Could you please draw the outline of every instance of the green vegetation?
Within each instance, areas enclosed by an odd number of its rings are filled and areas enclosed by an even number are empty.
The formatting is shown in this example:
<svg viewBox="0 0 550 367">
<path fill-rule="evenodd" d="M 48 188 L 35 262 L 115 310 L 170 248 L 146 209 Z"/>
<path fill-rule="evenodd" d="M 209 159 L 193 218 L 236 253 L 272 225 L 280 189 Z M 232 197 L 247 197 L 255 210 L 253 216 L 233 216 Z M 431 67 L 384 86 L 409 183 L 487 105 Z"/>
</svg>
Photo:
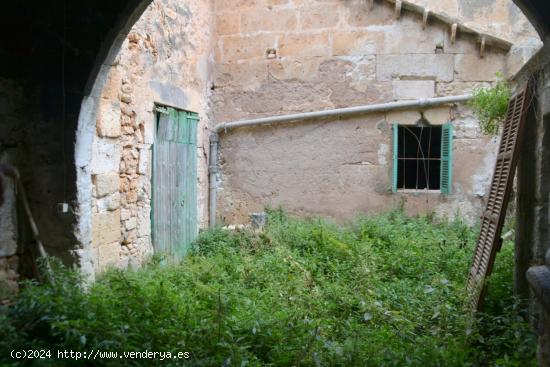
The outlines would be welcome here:
<svg viewBox="0 0 550 367">
<path fill-rule="evenodd" d="M 498 133 L 500 124 L 503 122 L 506 116 L 508 104 L 511 97 L 511 91 L 507 82 L 498 74 L 498 80 L 495 86 L 490 88 L 479 88 L 474 91 L 473 98 L 470 102 L 470 104 L 479 120 L 480 126 L 484 134 L 491 135 L 495 135 Z"/>
<path fill-rule="evenodd" d="M 42 286 L 28 284 L 16 302 L 0 320 L 0 358 L 7 358 L 11 349 L 39 348 L 85 350 L 191 352 L 191 357 L 185 365 L 206 366 L 534 366 L 534 338 L 524 318 L 522 309 L 511 295 L 513 252 L 512 243 L 505 243 L 498 258 L 488 297 L 486 312 L 473 324 L 463 308 L 465 279 L 470 263 L 477 231 L 459 221 L 441 222 L 430 216 L 410 218 L 399 212 L 359 220 L 344 228 L 318 220 L 300 221 L 275 210 L 269 214 L 269 225 L 263 233 L 216 230 L 204 232 L 195 244 L 193 252 L 178 265 L 163 265 L 155 258 L 146 269 L 131 271 L 110 271 L 84 293 L 79 277 L 74 272 L 59 268 L 55 284 Z M 93 365 L 153 365 L 151 360 L 105 360 Z M 76 365 L 75 361 L 51 360 L 48 365 Z M 182 365 L 182 361 L 155 361 L 159 365 Z"/>
</svg>

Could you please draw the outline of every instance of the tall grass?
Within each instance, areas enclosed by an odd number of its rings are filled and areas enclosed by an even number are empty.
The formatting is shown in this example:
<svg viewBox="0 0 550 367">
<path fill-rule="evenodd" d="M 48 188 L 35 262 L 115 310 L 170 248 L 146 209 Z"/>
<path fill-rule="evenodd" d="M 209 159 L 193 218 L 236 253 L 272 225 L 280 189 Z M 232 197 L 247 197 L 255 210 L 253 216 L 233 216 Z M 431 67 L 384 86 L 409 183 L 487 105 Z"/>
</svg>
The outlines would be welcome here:
<svg viewBox="0 0 550 367">
<path fill-rule="evenodd" d="M 488 297 L 487 311 L 472 324 L 464 307 L 464 285 L 471 259 L 476 231 L 460 221 L 444 222 L 428 217 L 410 218 L 399 212 L 361 219 L 344 228 L 317 219 L 297 220 L 275 210 L 269 214 L 269 224 L 264 232 L 212 230 L 202 233 L 188 256 L 178 265 L 161 265 L 157 260 L 142 270 L 108 272 L 86 292 L 81 289 L 79 275 L 60 267 L 56 284 L 41 286 L 27 284 L 17 301 L 0 319 L 0 358 L 7 358 L 10 349 L 37 348 L 85 350 L 95 349 L 119 351 L 188 351 L 192 355 L 185 365 L 198 366 L 534 366 L 534 340 L 520 306 L 511 293 L 513 250 L 511 243 L 505 243 L 498 258 Z M 93 365 L 179 365 L 182 361 L 120 360 L 101 360 Z M 74 361 L 50 360 L 50 365 L 75 365 Z"/>
</svg>

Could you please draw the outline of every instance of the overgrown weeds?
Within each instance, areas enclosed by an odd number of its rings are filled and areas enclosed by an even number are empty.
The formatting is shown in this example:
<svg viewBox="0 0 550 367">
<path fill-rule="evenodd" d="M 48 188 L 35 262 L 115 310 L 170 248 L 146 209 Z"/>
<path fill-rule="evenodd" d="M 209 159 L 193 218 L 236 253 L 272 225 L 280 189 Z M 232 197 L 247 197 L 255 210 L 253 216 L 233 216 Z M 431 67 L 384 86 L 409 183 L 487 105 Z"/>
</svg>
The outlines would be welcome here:
<svg viewBox="0 0 550 367">
<path fill-rule="evenodd" d="M 534 340 L 521 308 L 511 294 L 512 245 L 505 242 L 492 279 L 487 309 L 473 328 L 463 307 L 465 279 L 471 259 L 476 231 L 460 221 L 438 221 L 431 217 L 410 218 L 398 212 L 358 220 L 352 225 L 342 228 L 318 219 L 300 220 L 292 218 L 279 211 L 269 212 L 269 224 L 264 232 L 212 230 L 202 233 L 191 253 L 178 265 L 163 265 L 157 260 L 144 269 L 133 271 L 109 271 L 86 292 L 81 289 L 79 277 L 73 272 L 59 267 L 56 284 L 43 286 L 28 283 L 16 303 L 0 320 L 0 356 L 5 359 L 11 349 L 38 348 L 84 350 L 191 352 L 185 365 L 203 366 L 534 366 Z M 98 365 L 181 365 L 182 361 L 104 360 L 93 362 Z M 41 361 L 41 365 L 74 365 L 75 361 Z"/>
<path fill-rule="evenodd" d="M 498 79 L 496 83 L 493 87 L 483 88 L 479 88 L 474 91 L 472 100 L 470 102 L 471 107 L 478 118 L 480 127 L 483 133 L 489 135 L 497 135 L 500 126 L 506 116 L 508 106 L 511 96 L 511 90 L 507 81 L 502 79 L 502 74 L 497 74 Z"/>
</svg>

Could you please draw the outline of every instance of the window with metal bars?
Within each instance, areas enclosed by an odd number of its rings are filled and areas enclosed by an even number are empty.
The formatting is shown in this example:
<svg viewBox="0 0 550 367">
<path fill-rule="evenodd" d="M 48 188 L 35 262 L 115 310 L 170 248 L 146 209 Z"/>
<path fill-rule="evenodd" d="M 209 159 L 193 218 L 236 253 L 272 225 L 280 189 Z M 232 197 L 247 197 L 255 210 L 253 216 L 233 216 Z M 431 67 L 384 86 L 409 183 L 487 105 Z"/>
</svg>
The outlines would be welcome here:
<svg viewBox="0 0 550 367">
<path fill-rule="evenodd" d="M 393 183 L 392 188 L 394 192 L 401 190 L 435 190 L 447 194 L 451 194 L 452 166 L 452 125 L 448 123 L 440 126 L 433 126 L 421 121 L 416 125 L 403 125 L 393 124 Z"/>
</svg>

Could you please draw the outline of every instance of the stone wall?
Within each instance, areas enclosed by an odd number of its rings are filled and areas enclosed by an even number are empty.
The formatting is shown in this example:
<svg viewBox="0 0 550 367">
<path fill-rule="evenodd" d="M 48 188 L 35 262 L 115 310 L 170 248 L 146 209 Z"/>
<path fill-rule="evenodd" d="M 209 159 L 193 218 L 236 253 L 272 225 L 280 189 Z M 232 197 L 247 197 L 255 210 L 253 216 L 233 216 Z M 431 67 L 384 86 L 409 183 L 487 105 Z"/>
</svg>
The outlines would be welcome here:
<svg viewBox="0 0 550 367">
<path fill-rule="evenodd" d="M 216 1 L 217 30 L 218 34 L 216 53 L 217 67 L 214 87 L 213 110 L 216 123 L 234 120 L 403 100 L 462 94 L 495 81 L 497 72 L 507 74 L 508 54 L 497 49 L 490 49 L 483 59 L 479 57 L 479 46 L 475 38 L 459 34 L 455 43 L 451 42 L 448 27 L 433 20 L 423 30 L 421 16 L 406 11 L 396 20 L 392 5 L 385 1 L 376 2 L 370 11 L 364 1 L 338 1 L 310 2 L 283 0 L 278 1 L 243 1 L 237 6 L 227 1 Z M 411 111 L 400 116 L 372 115 L 336 121 L 328 120 L 296 124 L 292 126 L 242 129 L 221 135 L 221 185 L 218 214 L 225 223 L 247 222 L 249 213 L 261 210 L 266 204 L 283 206 L 292 212 L 303 215 L 321 215 L 341 220 L 348 219 L 360 213 L 375 213 L 403 205 L 408 212 L 435 211 L 446 216 L 461 214 L 475 220 L 479 215 L 493 168 L 497 140 L 483 137 L 470 110 L 462 105 L 443 111 Z M 398 121 L 411 124 L 418 120 L 421 112 L 433 116 L 427 119 L 436 124 L 452 121 L 455 125 L 454 178 L 453 195 L 446 197 L 435 193 L 391 194 L 391 133 L 388 124 Z M 507 17 L 499 21 L 508 24 L 512 15 L 505 6 Z M 461 11 L 466 13 L 464 2 L 459 2 Z"/>
<path fill-rule="evenodd" d="M 154 138 L 155 114 L 155 104 L 166 105 L 199 113 L 200 119 L 197 153 L 198 159 L 199 214 L 202 227 L 206 224 L 207 182 L 205 138 L 207 142 L 206 128 L 209 124 L 208 105 L 211 41 L 211 9 L 209 3 L 197 0 L 190 1 L 165 0 L 154 2 L 134 26 L 110 72 L 102 96 L 97 119 L 97 134 L 93 144 L 92 174 L 93 192 L 92 244 L 96 271 L 109 266 L 125 266 L 142 262 L 152 251 L 151 236 L 151 149 Z"/>
<path fill-rule="evenodd" d="M 364 1 L 241 0 L 237 1 L 216 0 L 206 4 L 200 1 L 162 0 L 152 4 L 130 33 L 110 71 L 98 110 L 97 133 L 93 143 L 92 177 L 93 191 L 93 256 L 96 269 L 141 262 L 152 250 L 150 232 L 151 156 L 155 103 L 198 112 L 201 119 L 199 134 L 199 218 L 203 227 L 207 225 L 207 140 L 210 121 L 217 123 L 249 118 L 402 100 L 461 94 L 494 82 L 496 72 L 512 73 L 519 58 L 490 47 L 484 58 L 479 58 L 479 46 L 475 37 L 459 34 L 455 43 L 451 42 L 447 25 L 432 20 L 424 30 L 419 15 L 406 12 L 397 21 L 391 3 L 377 0 L 372 10 L 367 9 Z M 458 213 L 475 219 L 481 208 L 493 166 L 496 141 L 481 135 L 471 111 L 463 106 L 448 106 L 443 108 L 354 117 L 339 121 L 323 120 L 284 126 L 243 129 L 222 134 L 219 215 L 227 223 L 247 222 L 249 213 L 261 210 L 267 204 L 284 206 L 292 212 L 302 215 L 314 214 L 345 220 L 359 213 L 374 213 L 402 205 L 411 213 L 434 211 L 446 216 Z M 422 115 L 435 125 L 453 120 L 455 127 L 455 146 L 454 193 L 449 198 L 435 193 L 391 194 L 391 138 L 389 124 L 395 122 L 413 124 Z M 481 2 L 418 0 L 420 4 L 473 24 L 482 31 L 517 42 L 513 49 L 535 47 L 536 37 L 516 8 L 498 0 Z"/>
<path fill-rule="evenodd" d="M 550 218 L 550 150 L 550 47 L 548 43 L 528 64 L 516 78 L 517 82 L 525 82 L 530 79 L 533 81 L 535 100 L 527 117 L 524 141 L 518 164 L 518 184 L 516 238 L 515 291 L 524 298 L 530 299 L 531 313 L 535 330 L 539 338 L 539 348 L 538 353 L 541 366 L 550 366 Z M 526 277 L 528 269 L 532 276 Z"/>
<path fill-rule="evenodd" d="M 466 25 L 492 35 L 501 37 L 515 43 L 507 57 L 507 77 L 511 77 L 532 57 L 534 53 L 542 44 L 534 28 L 518 7 L 509 0 L 441 0 L 437 1 L 431 0 L 413 0 L 416 4 L 427 7 L 433 11 L 442 13 L 452 18 L 458 19 Z"/>
<path fill-rule="evenodd" d="M 15 181 L 3 175 L 4 191 L 2 195 L 4 202 L 0 209 L 0 302 L 12 295 L 17 288 L 19 262 L 18 235 L 18 224 L 16 210 Z M 21 120 L 24 114 L 23 99 L 23 89 L 20 84 L 8 79 L 0 78 L 1 89 L 0 94 L 0 123 L 2 127 L 0 134 L 0 163 L 15 164 L 17 159 L 17 147 L 23 140 L 23 131 L 20 126 Z"/>
</svg>

